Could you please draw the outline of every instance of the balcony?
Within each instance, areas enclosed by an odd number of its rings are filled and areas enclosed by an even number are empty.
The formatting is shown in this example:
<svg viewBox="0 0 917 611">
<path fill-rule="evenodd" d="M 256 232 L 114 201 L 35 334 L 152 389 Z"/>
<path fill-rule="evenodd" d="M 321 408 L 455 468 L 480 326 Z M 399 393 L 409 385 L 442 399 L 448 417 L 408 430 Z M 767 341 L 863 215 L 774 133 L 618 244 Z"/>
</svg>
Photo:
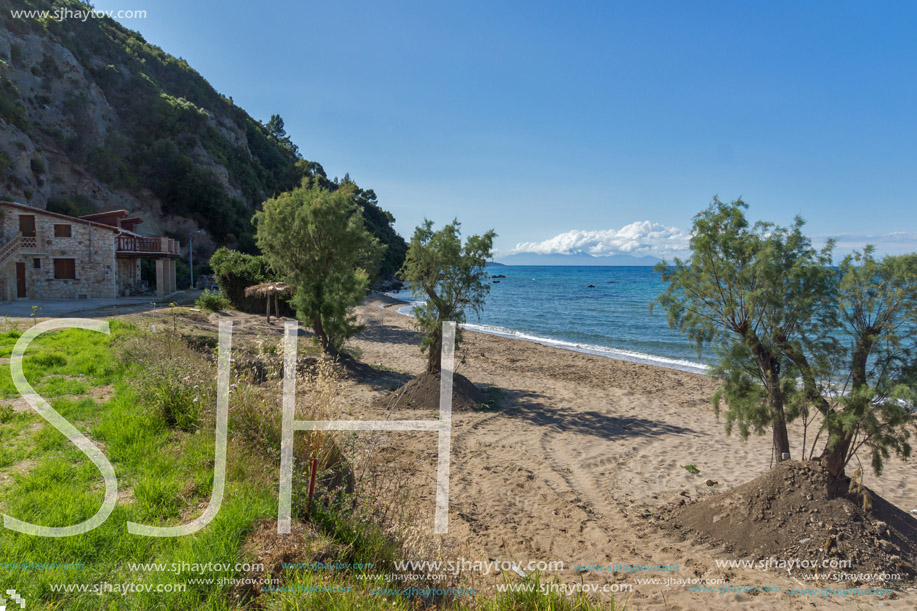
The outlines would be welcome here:
<svg viewBox="0 0 917 611">
<path fill-rule="evenodd" d="M 20 253 L 27 254 L 43 254 L 46 248 L 46 243 L 41 239 L 45 236 L 39 233 L 33 233 L 30 235 L 24 235 L 20 232 L 18 235 L 18 248 Z"/>
<path fill-rule="evenodd" d="M 178 257 L 180 253 L 178 241 L 167 237 L 146 237 L 126 235 L 119 235 L 116 239 L 116 249 L 117 255 L 130 256 L 156 256 L 160 257 L 165 256 L 169 256 Z"/>
</svg>

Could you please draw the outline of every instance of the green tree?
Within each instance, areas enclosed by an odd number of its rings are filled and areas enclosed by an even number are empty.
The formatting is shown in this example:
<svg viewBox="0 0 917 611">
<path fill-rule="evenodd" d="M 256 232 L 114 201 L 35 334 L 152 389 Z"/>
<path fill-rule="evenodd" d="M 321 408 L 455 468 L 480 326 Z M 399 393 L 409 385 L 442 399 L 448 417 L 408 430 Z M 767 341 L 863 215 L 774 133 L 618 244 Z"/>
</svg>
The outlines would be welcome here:
<svg viewBox="0 0 917 611">
<path fill-rule="evenodd" d="M 873 470 L 878 474 L 892 451 L 903 457 L 910 456 L 909 436 L 915 422 L 914 407 L 917 395 L 917 255 L 889 256 L 877 261 L 870 246 L 847 256 L 830 276 L 830 290 L 820 293 L 828 298 L 818 316 L 800 334 L 780 339 L 780 348 L 794 364 L 807 401 L 819 411 L 822 418 L 821 430 L 827 437 L 820 459 L 833 477 L 841 477 L 849 460 L 862 448 L 869 449 Z"/>
<path fill-rule="evenodd" d="M 405 241 L 395 230 L 393 226 L 395 220 L 393 215 L 379 206 L 377 196 L 372 189 L 362 189 L 346 174 L 339 187 L 347 190 L 352 194 L 354 202 L 361 212 L 368 230 L 386 246 L 379 270 L 382 277 L 388 279 L 393 278 L 404 262 L 407 249 Z"/>
<path fill-rule="evenodd" d="M 399 274 L 404 281 L 409 282 L 414 295 L 425 300 L 424 304 L 414 308 L 414 314 L 423 333 L 422 350 L 427 352 L 427 373 L 435 373 L 441 370 L 442 323 L 446 321 L 465 323 L 466 309 L 479 313 L 491 286 L 487 282 L 486 263 L 492 256 L 492 246 L 495 233 L 492 229 L 481 235 L 469 236 L 463 246 L 460 234 L 460 223 L 456 220 L 434 232 L 432 221 L 426 220 L 416 229 L 408 248 L 405 262 Z M 461 341 L 461 327 L 456 328 L 456 345 Z"/>
<path fill-rule="evenodd" d="M 219 286 L 222 294 L 235 308 L 251 313 L 263 311 L 263 304 L 262 300 L 244 296 L 244 292 L 247 287 L 272 279 L 262 256 L 252 255 L 240 252 L 221 246 L 211 255 L 209 264 L 213 272 L 214 278 Z"/>
<path fill-rule="evenodd" d="M 274 114 L 265 126 L 272 137 L 278 142 L 288 149 L 298 157 L 299 153 L 298 146 L 294 144 L 285 130 L 284 122 L 282 118 L 279 114 Z"/>
<path fill-rule="evenodd" d="M 726 430 L 737 424 L 743 437 L 772 426 L 777 457 L 790 450 L 785 424 L 802 415 L 804 421 L 801 457 L 815 458 L 820 440 L 823 444 L 819 458 L 833 478 L 843 478 L 846 465 L 859 450 L 868 449 L 877 475 L 892 452 L 904 457 L 910 456 L 909 438 L 916 421 L 917 390 L 917 254 L 875 259 L 872 246 L 846 257 L 836 269 L 832 265 L 833 240 L 818 252 L 802 232 L 803 222 L 799 217 L 789 229 L 761 221 L 750 227 L 743 213 L 747 206 L 740 200 L 727 205 L 715 199 L 711 206 L 695 218 L 690 260 L 656 266 L 667 285 L 657 301 L 668 311 L 670 323 L 696 341 L 699 348 L 710 341 L 716 343 L 718 359 L 712 373 L 724 381 L 713 399 L 718 413 L 721 401 L 727 405 Z M 821 423 L 810 446 L 806 438 L 809 422 Z"/>
<path fill-rule="evenodd" d="M 331 192 L 317 187 L 295 189 L 268 200 L 254 218 L 257 229 L 257 242 L 269 267 L 294 288 L 292 302 L 300 320 L 311 327 L 323 351 L 337 357 L 346 340 L 360 329 L 352 310 L 366 294 L 382 253 L 381 244 L 365 229 L 362 217 L 345 188 Z"/>
<path fill-rule="evenodd" d="M 724 382 L 713 398 L 717 414 L 725 402 L 727 433 L 736 425 L 742 437 L 772 429 L 774 455 L 778 461 L 791 455 L 786 424 L 805 412 L 806 403 L 799 401 L 793 368 L 778 344 L 779 337 L 795 337 L 802 326 L 811 319 L 827 284 L 825 252 L 818 253 L 801 232 L 803 221 L 799 217 L 790 229 L 763 222 L 751 226 L 745 217 L 746 204 L 740 200 L 727 204 L 714 199 L 713 203 L 694 219 L 690 259 L 656 265 L 667 287 L 656 301 L 668 312 L 670 324 L 696 342 L 699 352 L 704 344 L 714 342 L 717 348 L 718 361 L 712 372 Z"/>
</svg>

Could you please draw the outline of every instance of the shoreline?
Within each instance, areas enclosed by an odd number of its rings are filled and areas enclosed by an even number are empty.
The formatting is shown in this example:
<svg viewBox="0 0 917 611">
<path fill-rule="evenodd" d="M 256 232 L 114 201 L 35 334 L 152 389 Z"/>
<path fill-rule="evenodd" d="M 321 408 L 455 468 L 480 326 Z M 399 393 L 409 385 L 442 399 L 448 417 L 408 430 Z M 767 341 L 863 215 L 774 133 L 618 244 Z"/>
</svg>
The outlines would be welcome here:
<svg viewBox="0 0 917 611">
<path fill-rule="evenodd" d="M 464 323 L 460 325 L 466 330 L 509 339 L 513 339 L 574 352 L 618 360 L 660 367 L 673 370 L 704 375 L 711 367 L 704 364 L 646 353 L 594 344 L 584 344 L 556 338 L 539 336 L 515 329 L 482 323 Z M 410 310 L 414 302 L 405 300 L 388 292 L 375 294 L 382 295 L 404 305 L 394 310 L 402 316 L 411 317 Z"/>
</svg>

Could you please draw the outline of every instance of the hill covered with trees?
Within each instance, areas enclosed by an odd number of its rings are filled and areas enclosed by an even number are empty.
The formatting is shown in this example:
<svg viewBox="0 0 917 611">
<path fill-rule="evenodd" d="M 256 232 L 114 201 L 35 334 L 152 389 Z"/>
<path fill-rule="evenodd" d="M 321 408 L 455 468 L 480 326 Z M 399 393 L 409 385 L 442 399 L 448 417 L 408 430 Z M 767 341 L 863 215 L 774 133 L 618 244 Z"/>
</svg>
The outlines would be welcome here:
<svg viewBox="0 0 917 611">
<path fill-rule="evenodd" d="M 107 18 L 57 20 L 53 16 L 58 10 L 86 11 L 90 7 L 76 0 L 0 0 L 0 198 L 72 214 L 84 214 L 101 209 L 126 208 L 145 216 L 144 232 L 161 232 L 186 241 L 188 232 L 202 227 L 206 233 L 199 242 L 205 253 L 222 244 L 245 251 L 255 250 L 251 217 L 264 200 L 308 182 L 317 182 L 331 190 L 353 183 L 355 200 L 375 236 L 388 247 L 382 265 L 383 276 L 390 276 L 401 264 L 407 246 L 392 228 L 393 216 L 379 207 L 374 191 L 360 188 L 349 178 L 330 180 L 319 162 L 306 160 L 285 132 L 282 119 L 276 114 L 266 123 L 254 119 L 228 97 L 219 93 L 189 64 L 146 42 L 142 36 Z M 47 17 L 14 18 L 9 10 L 48 10 Z"/>
</svg>

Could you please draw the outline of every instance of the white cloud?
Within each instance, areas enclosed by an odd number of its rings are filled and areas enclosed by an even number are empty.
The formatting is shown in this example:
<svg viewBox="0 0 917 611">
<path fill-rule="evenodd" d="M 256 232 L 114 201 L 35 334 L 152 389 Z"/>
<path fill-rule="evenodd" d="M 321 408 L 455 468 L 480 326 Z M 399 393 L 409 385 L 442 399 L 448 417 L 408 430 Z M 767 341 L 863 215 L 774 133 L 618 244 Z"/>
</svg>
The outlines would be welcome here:
<svg viewBox="0 0 917 611">
<path fill-rule="evenodd" d="M 870 244 L 875 246 L 878 255 L 888 254 L 893 255 L 917 252 L 917 232 L 901 232 L 896 232 L 869 234 L 843 234 L 830 236 L 822 235 L 813 237 L 813 243 L 819 246 L 824 245 L 828 237 L 833 237 L 836 241 L 836 256 L 842 256 L 854 250 L 861 250 L 865 245 Z"/>
<path fill-rule="evenodd" d="M 684 254 L 688 249 L 690 233 L 679 228 L 667 226 L 649 221 L 640 221 L 632 223 L 621 228 L 592 231 L 574 230 L 559 234 L 544 241 L 518 243 L 508 254 L 528 253 L 549 254 L 574 254 L 585 253 L 596 256 L 623 254 L 634 256 L 649 256 L 661 257 Z"/>
</svg>

